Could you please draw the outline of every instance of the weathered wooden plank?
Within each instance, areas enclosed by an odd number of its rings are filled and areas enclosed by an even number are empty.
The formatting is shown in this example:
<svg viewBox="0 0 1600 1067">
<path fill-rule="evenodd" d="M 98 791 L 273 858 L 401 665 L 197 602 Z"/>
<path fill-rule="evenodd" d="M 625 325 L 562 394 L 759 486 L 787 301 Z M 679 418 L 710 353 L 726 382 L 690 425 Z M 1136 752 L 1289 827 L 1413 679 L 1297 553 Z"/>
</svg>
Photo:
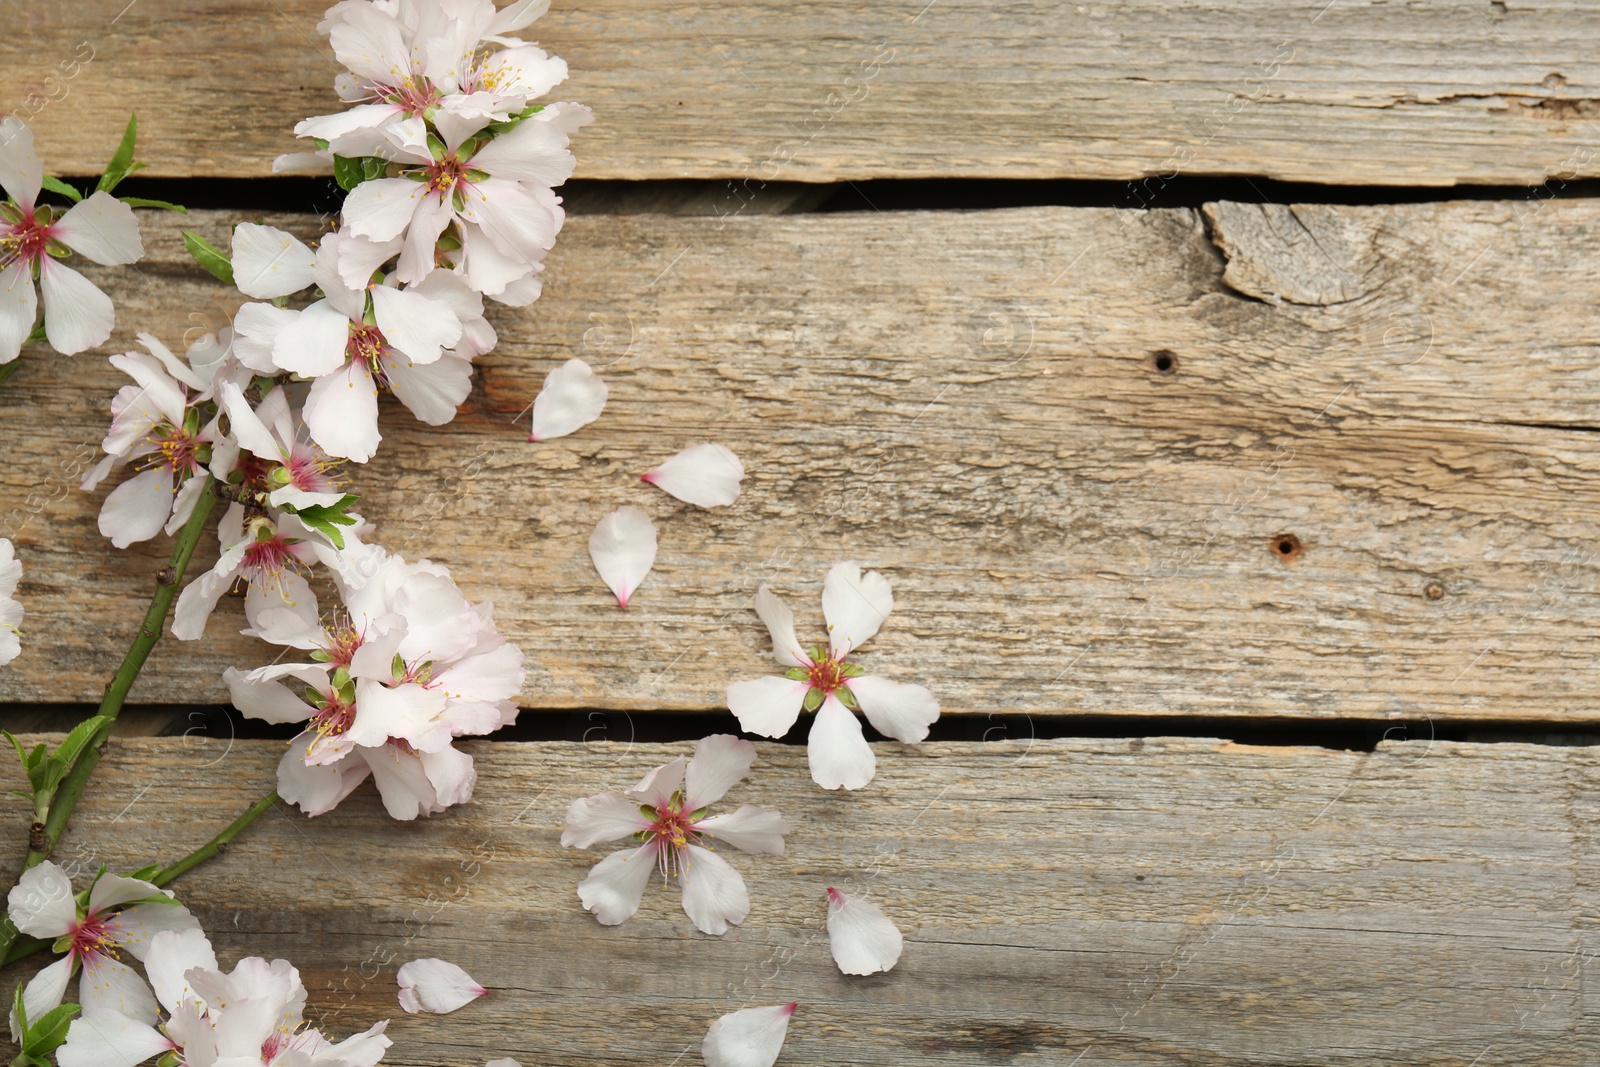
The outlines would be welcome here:
<svg viewBox="0 0 1600 1067">
<path fill-rule="evenodd" d="M 559 825 L 571 798 L 623 785 L 688 746 L 474 744 L 481 779 L 474 804 L 420 824 L 393 824 L 365 789 L 322 819 L 270 813 L 225 855 L 177 884 L 229 961 L 250 954 L 290 958 L 306 977 L 314 1019 L 341 1034 L 393 1016 L 391 1064 L 477 1063 L 506 1054 L 543 1064 L 698 1063 L 696 1045 L 709 1020 L 742 1004 L 800 1001 L 783 1064 L 1324 1065 L 1593 1065 L 1600 1006 L 1590 996 L 1600 941 L 1593 904 L 1600 761 L 1595 749 L 1402 743 L 1358 754 L 1172 739 L 881 746 L 879 779 L 858 795 L 827 794 L 810 784 L 800 748 L 764 744 L 753 774 L 729 799 L 778 807 L 796 827 L 783 857 L 729 856 L 747 880 L 754 908 L 746 922 L 720 939 L 694 933 L 670 889 L 652 885 L 638 914 L 619 928 L 602 928 L 580 909 L 574 886 L 601 853 L 560 849 Z M 84 869 L 170 858 L 203 840 L 268 784 L 280 747 L 267 741 L 195 746 L 175 740 L 115 742 L 59 859 Z M 826 885 L 867 893 L 893 915 L 908 939 L 902 963 L 886 977 L 843 979 L 832 964 L 821 927 Z M 404 1017 L 396 1008 L 393 969 L 406 960 L 435 954 L 462 963 L 492 994 L 448 1018 Z M 18 804 L 0 815 L 0 839 L 22 843 L 26 823 Z"/>
<path fill-rule="evenodd" d="M 1156 179 L 1128 190 L 1129 206 L 1141 206 L 1176 174 L 1247 174 L 1313 182 L 1406 184 L 1527 183 L 1599 173 L 1600 16 L 1580 0 L 1536 4 L 1292 2 L 1169 4 L 1159 0 L 1117 0 L 1092 5 L 946 0 L 682 3 L 677 0 L 559 0 L 535 35 L 573 67 L 563 95 L 593 104 L 599 121 L 581 137 L 579 177 L 829 181 L 902 175 Z M 84 0 L 20 6 L 0 47 L 0 102 L 36 125 L 49 163 L 68 174 L 98 174 L 130 109 L 141 113 L 153 175 L 265 175 L 274 155 L 293 148 L 293 122 L 332 109 L 335 59 L 315 30 L 324 0 L 240 4 L 229 0 Z"/>
<path fill-rule="evenodd" d="M 802 634 L 822 631 L 817 597 L 826 566 L 852 557 L 891 576 L 900 606 L 863 655 L 867 669 L 931 685 L 951 712 L 1015 714 L 1103 713 L 1595 720 L 1595 518 L 1600 505 L 1600 356 L 1586 310 L 1596 301 L 1598 204 L 1560 201 L 1527 218 L 1507 202 L 1355 208 L 1214 206 L 1215 241 L 1197 213 L 1046 209 L 970 214 L 711 219 L 589 216 L 570 221 L 539 304 L 497 318 L 502 338 L 462 416 L 436 431 L 386 409 L 386 447 L 352 477 L 387 546 L 446 562 L 530 655 L 529 707 L 719 709 L 727 682 L 771 670 L 765 633 L 748 605 L 759 582 L 772 582 L 799 610 Z M 9 456 L 0 474 L 0 512 L 25 561 L 30 651 L 0 675 L 0 700 L 94 700 L 129 635 L 166 548 L 115 553 L 94 532 L 99 500 L 69 488 L 104 430 L 106 399 L 123 379 L 101 360 L 34 355 L 0 395 Z M 141 272 L 113 274 L 123 340 L 142 327 L 167 337 L 223 322 L 234 305 L 177 250 L 177 223 L 153 218 Z M 238 606 L 227 603 L 201 646 L 162 649 L 134 694 L 139 702 L 222 701 L 222 666 L 266 662 L 276 650 L 232 636 Z M 620 613 L 592 570 L 585 543 L 597 518 L 623 502 L 644 505 L 662 526 L 658 567 L 628 611 Z M 751 472 L 735 507 L 700 512 L 638 483 L 637 475 L 694 439 L 727 441 Z M 594 362 L 613 390 L 603 419 L 571 438 L 529 446 L 524 415 L 546 372 L 573 354 Z M 221 216 L 184 221 L 223 242 Z"/>
</svg>

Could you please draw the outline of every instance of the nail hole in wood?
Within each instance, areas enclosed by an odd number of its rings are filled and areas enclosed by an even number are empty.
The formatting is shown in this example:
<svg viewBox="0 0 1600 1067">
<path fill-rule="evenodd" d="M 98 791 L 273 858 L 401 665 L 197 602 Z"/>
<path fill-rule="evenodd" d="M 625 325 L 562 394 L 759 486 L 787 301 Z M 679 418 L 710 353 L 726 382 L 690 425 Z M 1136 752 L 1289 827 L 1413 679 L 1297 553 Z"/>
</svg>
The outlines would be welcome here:
<svg viewBox="0 0 1600 1067">
<path fill-rule="evenodd" d="M 1424 588 L 1424 596 L 1431 601 L 1436 601 L 1442 599 L 1445 594 L 1444 586 L 1438 580 L 1428 581 Z"/>
<path fill-rule="evenodd" d="M 1304 548 L 1297 536 L 1291 533 L 1276 535 L 1271 542 L 1271 547 L 1274 555 L 1286 562 L 1292 562 L 1297 560 L 1304 554 Z"/>
<path fill-rule="evenodd" d="M 1165 375 L 1170 375 L 1176 372 L 1178 365 L 1178 357 L 1169 349 L 1160 349 L 1152 353 L 1150 357 L 1150 364 L 1156 372 Z"/>
</svg>

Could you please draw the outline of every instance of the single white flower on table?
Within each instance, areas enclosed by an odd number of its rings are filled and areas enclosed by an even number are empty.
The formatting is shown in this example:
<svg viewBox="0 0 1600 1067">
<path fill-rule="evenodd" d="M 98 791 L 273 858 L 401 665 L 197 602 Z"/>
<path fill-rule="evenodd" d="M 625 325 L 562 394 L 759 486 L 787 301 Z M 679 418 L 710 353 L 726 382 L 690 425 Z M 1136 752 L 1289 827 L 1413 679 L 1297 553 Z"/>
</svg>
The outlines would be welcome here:
<svg viewBox="0 0 1600 1067">
<path fill-rule="evenodd" d="M 247 716 L 275 723 L 306 723 L 307 728 L 293 740 L 278 766 L 278 792 L 311 816 L 329 811 L 371 774 L 390 815 L 402 821 L 433 814 L 470 799 L 477 778 L 471 758 L 453 747 L 454 738 L 488 733 L 515 721 L 524 673 L 522 651 L 507 642 L 494 625 L 491 605 L 468 602 L 444 568 L 426 561 L 410 563 L 374 545 L 354 543 L 325 561 L 341 596 L 343 610 L 322 618 L 314 594 L 257 611 L 246 633 L 274 643 L 310 651 L 312 662 L 274 664 L 245 673 L 231 668 L 224 673 L 235 706 Z"/>
<path fill-rule="evenodd" d="M 535 443 L 568 435 L 598 419 L 604 408 L 608 395 L 608 387 L 583 359 L 573 358 L 549 373 L 533 405 L 532 424 L 529 441 Z"/>
<path fill-rule="evenodd" d="M 834 888 L 828 887 L 829 910 L 826 922 L 832 956 L 842 972 L 851 975 L 867 975 L 890 970 L 898 961 L 903 949 L 903 935 L 882 910 L 864 899 L 849 896 Z"/>
<path fill-rule="evenodd" d="M 144 960 L 153 936 L 160 931 L 199 930 L 199 922 L 169 892 L 143 880 L 103 873 L 91 887 L 85 908 L 78 905 L 67 873 L 48 859 L 23 873 L 8 895 L 8 912 L 20 933 L 55 941 L 64 956 L 38 973 L 24 991 L 24 1011 L 33 1021 L 62 1003 L 71 975 L 82 966 L 78 1001 L 86 1011 L 111 1009 L 150 1024 L 156 1019 L 157 1005 L 139 974 L 118 959 L 118 950 L 125 950 L 136 959 Z"/>
<path fill-rule="evenodd" d="M 23 572 L 21 561 L 16 558 L 12 542 L 5 538 L 0 538 L 0 666 L 7 664 L 20 654 L 20 628 L 24 615 L 23 606 L 14 597 Z"/>
<path fill-rule="evenodd" d="M 742 1009 L 722 1016 L 711 1025 L 702 1043 L 702 1055 L 706 1067 L 773 1067 L 785 1041 L 789 1021 L 798 1005 L 792 1002 L 785 1005 Z"/>
<path fill-rule="evenodd" d="M 14 116 L 0 123 L 0 182 L 10 199 L 0 206 L 0 365 L 14 360 L 34 328 L 38 309 L 35 278 L 43 294 L 45 335 L 55 351 L 72 355 L 106 342 L 114 324 L 114 308 L 111 299 L 79 272 L 65 265 L 59 257 L 70 250 L 104 266 L 135 263 L 144 252 L 133 210 L 108 192 L 96 191 L 57 217 L 55 208 L 37 203 L 44 176 L 31 131 Z"/>
<path fill-rule="evenodd" d="M 111 402 L 112 420 L 101 449 L 108 454 L 85 475 L 80 487 L 90 491 L 115 469 L 137 460 L 141 471 L 114 489 L 104 501 L 98 523 L 99 529 L 118 549 L 178 529 L 190 516 L 208 468 L 215 472 L 230 464 L 236 451 L 220 434 L 218 416 L 203 417 L 199 404 L 212 397 L 220 382 L 247 377 L 249 373 L 225 355 L 200 369 L 176 356 L 153 335 L 137 335 L 146 352 L 131 352 L 110 356 L 110 362 L 135 382 L 121 388 Z M 210 357 L 216 339 L 200 351 Z"/>
<path fill-rule="evenodd" d="M 654 769 L 623 795 L 605 793 L 571 802 L 561 840 L 562 846 L 584 848 L 629 837 L 642 843 L 635 849 L 613 853 L 594 867 L 577 889 L 581 902 L 604 926 L 621 924 L 638 910 L 645 886 L 654 872 L 680 883 L 684 910 L 701 932 L 719 935 L 745 919 L 750 907 L 745 883 L 737 871 L 706 845 L 710 837 L 752 854 L 782 854 L 790 826 L 776 810 L 746 804 L 729 814 L 707 817 L 707 808 L 744 777 L 757 755 L 753 744 L 726 734 L 709 736 L 697 742 L 693 759 L 678 758 Z"/>
<path fill-rule="evenodd" d="M 588 546 L 592 562 L 605 583 L 614 592 L 620 607 L 626 608 L 631 598 L 650 571 L 656 556 L 658 543 L 654 525 L 647 514 L 637 507 L 626 504 L 604 517 L 592 532 Z"/>
<path fill-rule="evenodd" d="M 366 463 L 379 445 L 377 394 L 386 385 L 424 421 L 449 421 L 464 393 L 465 376 L 453 369 L 443 382 L 420 381 L 397 384 L 416 370 L 436 363 L 463 339 L 465 328 L 451 299 L 438 299 L 423 291 L 363 280 L 358 286 L 348 285 L 337 270 L 338 249 L 344 234 L 325 234 L 316 253 L 314 277 L 322 296 L 301 311 L 264 303 L 242 305 L 234 320 L 236 354 L 245 367 L 272 376 L 285 371 L 313 381 L 301 414 L 312 439 L 330 455 Z M 457 397 L 440 411 L 432 402 L 440 392 Z M 409 385 L 417 385 L 419 404 L 407 401 Z"/>
<path fill-rule="evenodd" d="M 877 632 L 894 607 L 890 583 L 876 571 L 863 575 L 857 563 L 843 562 L 832 567 L 824 580 L 823 609 L 829 634 L 828 644 L 804 649 L 795 636 L 793 612 L 763 583 L 755 596 L 755 609 L 770 631 L 776 661 L 789 668 L 784 675 L 734 682 L 727 688 L 727 703 L 745 730 L 767 737 L 783 737 L 795 723 L 802 709 L 817 712 L 808 739 L 808 760 L 814 781 L 826 789 L 859 789 L 869 783 L 875 774 L 875 757 L 852 710 L 859 708 L 877 731 L 900 742 L 914 743 L 925 739 L 940 710 L 936 698 L 924 687 L 866 675 L 846 658 Z"/>
<path fill-rule="evenodd" d="M 450 1013 L 487 994 L 488 990 L 478 984 L 460 966 L 438 958 L 422 958 L 407 963 L 398 968 L 399 1003 L 407 1013 L 424 1013 L 445 1014 Z"/>
<path fill-rule="evenodd" d="M 131 1067 L 154 1057 L 177 1067 L 375 1067 L 392 1042 L 384 1034 L 386 1020 L 335 1045 L 303 1020 L 307 992 L 296 969 L 285 960 L 241 959 L 232 972 L 221 972 L 210 944 L 197 928 L 180 933 L 168 931 L 154 935 L 144 964 L 165 1018 L 138 1019 L 114 1010 L 88 1008 L 72 1023 L 57 1056 L 58 1067 Z"/>
<path fill-rule="evenodd" d="M 641 476 L 642 481 L 656 486 L 678 499 L 702 508 L 711 508 L 729 505 L 737 500 L 745 470 L 737 456 L 726 446 L 713 443 L 703 443 L 685 449 Z"/>
</svg>

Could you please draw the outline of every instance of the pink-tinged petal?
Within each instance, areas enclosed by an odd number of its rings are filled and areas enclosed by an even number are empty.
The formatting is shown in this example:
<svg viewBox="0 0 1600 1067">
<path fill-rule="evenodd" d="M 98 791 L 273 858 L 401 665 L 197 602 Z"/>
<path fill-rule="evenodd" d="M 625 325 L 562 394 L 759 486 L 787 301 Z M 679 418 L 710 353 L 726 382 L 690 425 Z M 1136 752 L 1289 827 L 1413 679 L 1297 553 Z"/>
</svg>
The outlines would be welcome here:
<svg viewBox="0 0 1600 1067">
<path fill-rule="evenodd" d="M 832 956 L 843 974 L 866 975 L 890 970 L 900 958 L 903 947 L 903 935 L 881 909 L 866 900 L 851 897 L 831 887 L 827 891 L 830 903 L 826 922 Z"/>
<path fill-rule="evenodd" d="M 562 101 L 548 104 L 532 118 L 536 121 L 542 121 L 555 126 L 570 136 L 579 129 L 594 123 L 593 110 L 585 105 L 572 102 Z"/>
<path fill-rule="evenodd" d="M 122 265 L 134 263 L 144 254 L 136 217 L 132 208 L 108 192 L 96 191 L 69 209 L 51 228 L 52 236 L 92 261 L 104 265 Z"/>
<path fill-rule="evenodd" d="M 135 905 L 120 912 L 108 924 L 116 944 L 125 949 L 136 959 L 142 961 L 146 958 L 151 940 L 157 933 L 167 931 L 180 932 L 200 929 L 198 922 L 186 908 L 175 901 L 166 903 L 154 902 Z"/>
<path fill-rule="evenodd" d="M 375 748 L 361 748 L 357 750 L 372 771 L 375 783 L 389 815 L 397 820 L 408 821 L 440 811 L 436 793 L 419 758 L 390 744 Z"/>
<path fill-rule="evenodd" d="M 0 272 L 0 365 L 17 358 L 23 344 L 34 328 L 37 315 L 37 296 L 31 275 L 31 265 L 18 261 Z"/>
<path fill-rule="evenodd" d="M 87 1012 L 70 1023 L 66 1042 L 56 1051 L 56 1060 L 60 1067 L 131 1067 L 173 1049 L 173 1042 L 153 1026 L 113 1011 Z"/>
<path fill-rule="evenodd" d="M 172 474 L 160 468 L 149 468 L 117 487 L 105 500 L 98 521 L 98 529 L 118 548 L 125 548 L 134 543 L 147 540 L 160 533 L 172 508 L 174 498 Z"/>
<path fill-rule="evenodd" d="M 448 699 L 443 692 L 411 683 L 392 687 L 369 678 L 358 678 L 357 683 L 357 714 L 346 735 L 352 743 L 373 749 L 392 739 L 404 740 L 414 748 L 426 751 L 437 750 L 450 742 L 449 730 L 438 718 L 445 708 Z"/>
<path fill-rule="evenodd" d="M 447 744 L 442 749 L 421 752 L 419 756 L 424 772 L 434 790 L 436 811 L 471 800 L 477 779 L 476 769 L 470 755 Z"/>
<path fill-rule="evenodd" d="M 497 136 L 473 156 L 471 165 L 492 175 L 497 179 L 507 179 L 550 187 L 561 185 L 571 176 L 577 160 L 567 148 L 568 139 L 566 133 L 549 123 L 523 121 L 507 133 Z"/>
<path fill-rule="evenodd" d="M 487 994 L 488 990 L 476 983 L 466 971 L 456 964 L 437 958 L 423 958 L 408 962 L 398 969 L 397 978 L 399 989 L 398 997 L 401 1007 L 409 1013 L 448 1014 Z"/>
<path fill-rule="evenodd" d="M 625 792 L 626 796 L 658 808 L 666 806 L 671 796 L 683 782 L 688 763 L 686 757 L 678 757 L 651 770 L 633 787 Z"/>
<path fill-rule="evenodd" d="M 380 242 L 387 242 L 402 235 L 412 220 L 424 195 L 424 184 L 403 178 L 386 178 L 363 182 L 350 192 L 343 205 L 343 219 L 352 234 Z"/>
<path fill-rule="evenodd" d="M 782 1049 L 790 1019 L 797 1006 L 796 1002 L 781 1006 L 748 1008 L 723 1015 L 711 1025 L 702 1043 L 702 1054 L 706 1067 L 773 1067 Z"/>
<path fill-rule="evenodd" d="M 561 837 L 563 847 L 589 848 L 598 843 L 620 840 L 648 827 L 651 822 L 640 813 L 638 802 L 610 793 L 572 800 L 567 812 L 566 824 Z"/>
<path fill-rule="evenodd" d="M 596 420 L 602 412 L 608 396 L 608 387 L 584 360 L 573 358 L 548 374 L 533 407 L 530 441 L 537 442 L 565 436 Z"/>
<path fill-rule="evenodd" d="M 244 449 L 261 458 L 277 463 L 286 458 L 284 448 L 251 407 L 239 385 L 230 381 L 223 381 L 218 388 L 217 397 L 229 420 L 229 433 Z"/>
<path fill-rule="evenodd" d="M 69 356 L 104 343 L 109 338 L 114 322 L 114 309 L 111 299 L 80 273 L 52 258 L 46 256 L 40 267 L 40 285 L 45 306 L 45 323 L 47 339 L 56 351 Z"/>
<path fill-rule="evenodd" d="M 246 303 L 240 307 L 233 321 L 234 334 L 233 353 L 245 367 L 266 375 L 277 375 L 280 369 L 273 361 L 273 350 L 279 335 L 284 328 L 297 321 L 301 312 L 260 303 Z"/>
<path fill-rule="evenodd" d="M 754 599 L 754 606 L 758 615 L 768 628 L 772 640 L 774 658 L 781 664 L 794 667 L 808 667 L 813 664 L 795 636 L 794 617 L 791 609 L 763 583 L 758 589 Z"/>
<path fill-rule="evenodd" d="M 294 128 L 295 136 L 303 138 L 318 138 L 332 142 L 357 131 L 368 131 L 382 127 L 405 114 L 405 108 L 398 104 L 380 102 L 360 104 L 340 112 L 307 118 L 297 123 Z M 327 167 L 327 159 L 314 154 L 310 154 L 310 160 Z"/>
<path fill-rule="evenodd" d="M 113 366 L 132 377 L 142 391 L 141 402 L 146 401 L 154 405 L 165 419 L 176 425 L 181 425 L 186 415 L 186 398 L 183 388 L 169 376 L 158 359 L 141 353 L 131 352 L 109 356 L 109 361 Z"/>
<path fill-rule="evenodd" d="M 282 174 L 332 175 L 333 170 L 331 152 L 318 151 L 286 153 L 275 156 L 271 166 L 272 174 Z"/>
<path fill-rule="evenodd" d="M 889 582 L 876 571 L 863 575 L 858 565 L 852 562 L 842 562 L 830 569 L 824 581 L 823 608 L 830 636 L 830 646 L 835 657 L 843 656 L 860 647 L 877 632 L 892 610 L 894 602 Z"/>
<path fill-rule="evenodd" d="M 189 477 L 180 487 L 174 497 L 172 514 L 162 531 L 169 536 L 174 535 L 188 520 L 192 515 L 195 504 L 202 490 L 206 489 L 205 479 L 198 477 Z"/>
<path fill-rule="evenodd" d="M 88 898 L 87 915 L 101 917 L 111 909 L 152 896 L 160 896 L 170 899 L 170 894 L 148 881 L 106 873 L 96 880 Z"/>
<path fill-rule="evenodd" d="M 692 811 L 708 806 L 720 799 L 738 782 L 744 778 L 757 756 L 754 744 L 729 734 L 709 735 L 697 741 L 694 754 L 687 767 L 684 790 L 685 794 L 685 810 Z"/>
<path fill-rule="evenodd" d="M 454 419 L 460 405 L 470 393 L 472 366 L 469 360 L 447 353 L 434 363 L 413 363 L 401 356 L 391 353 L 384 358 L 384 366 L 392 392 L 415 417 L 429 425 L 443 425 Z"/>
<path fill-rule="evenodd" d="M 616 596 L 620 607 L 626 608 L 631 598 L 651 569 L 657 553 L 657 538 L 654 526 L 648 515 L 637 507 L 622 506 L 601 520 L 589 538 L 589 551 L 596 570 Z"/>
<path fill-rule="evenodd" d="M 13 115 L 0 122 L 0 185 L 25 213 L 32 213 L 42 187 L 43 167 L 35 149 L 31 130 Z"/>
<path fill-rule="evenodd" d="M 459 215 L 482 228 L 484 234 L 506 255 L 530 263 L 538 261 L 554 244 L 560 225 L 558 216 L 523 184 L 504 179 L 489 178 L 463 187 L 465 204 Z"/>
<path fill-rule="evenodd" d="M 826 789 L 859 789 L 870 782 L 875 772 L 875 756 L 866 741 L 859 721 L 834 695 L 826 698 L 815 719 L 808 740 L 808 761 L 814 782 Z"/>
<path fill-rule="evenodd" d="M 304 723 L 312 712 L 309 705 L 279 681 L 251 681 L 238 667 L 228 667 L 222 671 L 222 681 L 226 681 L 229 698 L 246 718 L 258 718 L 265 723 Z"/>
<path fill-rule="evenodd" d="M 610 926 L 622 923 L 638 910 L 644 890 L 657 868 L 655 842 L 650 842 L 635 850 L 617 852 L 608 856 L 595 866 L 577 887 L 578 896 L 585 909 L 594 914 L 599 923 Z"/>
<path fill-rule="evenodd" d="M 782 738 L 792 728 L 802 709 L 810 683 L 779 676 L 769 676 L 761 678 L 730 683 L 726 692 L 728 706 L 745 731 L 772 738 Z"/>
<path fill-rule="evenodd" d="M 23 992 L 23 1009 L 30 1023 L 35 1023 L 63 1002 L 67 986 L 73 972 L 74 959 L 69 953 L 43 969 L 28 983 Z M 10 1018 L 13 1041 L 20 1044 L 18 1021 L 13 1007 Z"/>
<path fill-rule="evenodd" d="M 525 28 L 548 11 L 550 0 L 517 0 L 498 11 L 488 26 L 485 36 L 494 36 L 510 33 Z"/>
<path fill-rule="evenodd" d="M 745 804 L 735 811 L 711 817 L 695 824 L 695 829 L 750 853 L 780 854 L 784 852 L 783 836 L 793 831 L 790 825 L 776 810 Z"/>
<path fill-rule="evenodd" d="M 52 861 L 46 860 L 23 873 L 9 892 L 7 905 L 10 917 L 19 931 L 32 937 L 53 940 L 71 932 L 76 924 L 77 911 L 70 880 L 63 870 Z"/>
<path fill-rule="evenodd" d="M 159 932 L 152 937 L 144 959 L 145 969 L 159 1003 L 172 1012 L 187 999 L 198 999 L 186 974 L 197 967 L 213 972 L 218 966 L 212 946 L 202 931 L 197 927 L 189 930 Z"/>
<path fill-rule="evenodd" d="M 401 23 L 387 13 L 367 5 L 345 9 L 342 18 L 328 29 L 331 44 L 339 61 L 364 81 L 388 85 L 399 85 L 413 73 L 407 44 Z"/>
<path fill-rule="evenodd" d="M 312 383 L 303 416 L 312 440 L 331 456 L 363 463 L 371 459 L 382 439 L 377 424 L 378 415 L 377 393 L 368 368 L 364 362 L 352 362 L 340 371 L 319 378 Z"/>
<path fill-rule="evenodd" d="M 709 508 L 730 505 L 737 499 L 745 472 L 742 463 L 732 451 L 720 444 L 706 443 L 687 448 L 641 476 L 641 480 L 656 486 L 678 499 L 702 508 Z"/>
<path fill-rule="evenodd" d="M 701 932 L 712 935 L 722 935 L 730 926 L 740 924 L 749 913 L 750 905 L 747 889 L 740 874 L 717 854 L 701 846 L 688 844 L 683 860 L 683 867 L 680 877 L 683 893 L 682 904 L 685 912 Z"/>
<path fill-rule="evenodd" d="M 524 306 L 538 297 L 539 285 L 535 277 L 530 295 L 522 290 L 526 280 L 532 278 L 538 268 L 521 257 L 506 255 L 478 227 L 462 221 L 457 227 L 463 243 L 459 261 L 461 273 L 468 284 L 476 291 L 513 306 Z"/>
<path fill-rule="evenodd" d="M 349 1037 L 324 1049 L 315 1062 L 324 1063 L 330 1060 L 347 1067 L 375 1067 L 387 1049 L 393 1045 L 392 1040 L 384 1036 L 388 1021 L 382 1019 L 367 1030 Z"/>
<path fill-rule="evenodd" d="M 232 262 L 236 286 L 245 295 L 262 300 L 284 297 L 298 292 L 312 285 L 316 254 L 294 235 L 274 227 L 251 223 L 241 223 L 235 227 L 232 237 Z"/>
<path fill-rule="evenodd" d="M 911 743 L 920 742 L 928 736 L 930 725 L 939 718 L 940 710 L 938 701 L 929 690 L 919 685 L 897 682 L 874 676 L 859 676 L 845 680 L 845 684 L 855 696 L 867 720 L 879 733 L 899 741 Z"/>
<path fill-rule="evenodd" d="M 292 321 L 286 321 L 278 332 L 272 348 L 273 363 L 279 368 L 306 377 L 319 377 L 336 371 L 346 362 L 351 320 L 325 300 L 319 300 L 298 313 Z"/>
<path fill-rule="evenodd" d="M 369 766 L 360 759 L 347 759 L 338 764 L 309 766 L 305 762 L 308 747 L 320 736 L 313 731 L 306 731 L 293 740 L 280 761 L 277 770 L 278 792 L 285 801 L 297 805 L 307 816 L 316 816 L 332 809 L 360 784 L 370 772 Z"/>
<path fill-rule="evenodd" d="M 453 205 L 444 196 L 425 196 L 418 202 L 415 214 L 405 235 L 400 257 L 396 264 L 395 273 L 399 281 L 409 284 L 419 283 L 435 270 L 437 245 L 439 238 L 454 218 Z"/>
<path fill-rule="evenodd" d="M 403 248 L 404 238 L 397 237 L 385 242 L 377 242 L 345 233 L 339 233 L 333 245 L 338 280 L 349 290 L 357 292 L 365 291 L 370 284 L 376 271 Z M 325 236 L 324 243 L 330 239 Z"/>
<path fill-rule="evenodd" d="M 187 585 L 179 596 L 171 628 L 172 635 L 181 640 L 197 640 L 202 636 L 207 623 L 221 598 L 233 585 L 239 574 L 239 567 L 249 546 L 241 541 L 224 550 L 214 567 Z"/>
<path fill-rule="evenodd" d="M 217 1067 L 227 1064 L 231 1067 L 259 1063 L 262 1044 L 276 1031 L 279 1020 L 277 1005 L 267 997 L 247 998 L 228 1001 L 225 1010 L 212 1015 L 216 1045 Z"/>
<path fill-rule="evenodd" d="M 115 1012 L 142 1023 L 154 1025 L 159 1017 L 159 1009 L 153 994 L 138 973 L 123 963 L 96 952 L 85 954 L 79 988 L 79 1001 L 86 1014 Z"/>
<path fill-rule="evenodd" d="M 455 345 L 461 337 L 461 324 L 449 306 L 415 291 L 394 289 L 387 286 L 378 286 L 371 289 L 375 320 L 386 340 L 416 364 L 429 364 L 438 360 L 442 351 Z"/>
</svg>

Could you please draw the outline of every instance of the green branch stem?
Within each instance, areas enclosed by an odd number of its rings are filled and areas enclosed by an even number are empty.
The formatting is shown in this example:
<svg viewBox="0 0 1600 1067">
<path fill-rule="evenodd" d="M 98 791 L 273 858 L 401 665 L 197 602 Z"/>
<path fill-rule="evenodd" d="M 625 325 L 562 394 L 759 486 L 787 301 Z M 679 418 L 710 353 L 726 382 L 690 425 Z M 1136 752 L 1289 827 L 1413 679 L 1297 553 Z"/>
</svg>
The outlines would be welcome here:
<svg viewBox="0 0 1600 1067">
<path fill-rule="evenodd" d="M 255 802 L 228 826 L 205 844 L 177 862 L 164 868 L 150 879 L 157 886 L 165 886 L 195 867 L 220 854 L 227 844 L 261 815 L 272 808 L 280 796 L 273 790 Z"/>
<path fill-rule="evenodd" d="M 216 502 L 214 477 L 207 474 L 204 486 L 195 499 L 194 509 L 177 536 L 168 566 L 157 575 L 156 589 L 137 633 L 105 693 L 97 714 L 115 720 L 143 666 L 162 635 L 170 611 L 186 569 L 196 549 L 210 513 Z M 35 834 L 19 874 L 33 868 L 48 857 L 63 833 L 88 782 L 100 759 L 100 750 L 115 723 L 107 722 L 94 736 L 55 793 L 42 829 L 42 847 L 32 847 L 41 841 Z M 8 959 L 19 933 L 7 914 L 0 917 L 0 960 Z"/>
</svg>

